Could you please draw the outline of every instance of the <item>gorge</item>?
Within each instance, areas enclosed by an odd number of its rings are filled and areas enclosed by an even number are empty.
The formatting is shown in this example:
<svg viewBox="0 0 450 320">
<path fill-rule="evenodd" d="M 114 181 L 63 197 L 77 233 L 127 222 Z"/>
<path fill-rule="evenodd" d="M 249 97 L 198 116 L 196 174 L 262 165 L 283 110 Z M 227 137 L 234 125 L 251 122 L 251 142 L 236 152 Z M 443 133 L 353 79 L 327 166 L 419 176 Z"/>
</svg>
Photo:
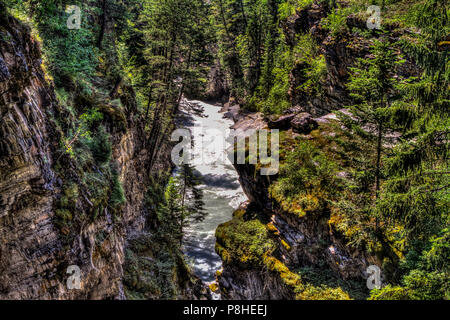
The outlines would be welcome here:
<svg viewBox="0 0 450 320">
<path fill-rule="evenodd" d="M 343 1 L 325 0 L 75 0 L 69 4 L 81 10 L 67 12 L 66 1 L 40 0 L 0 0 L 0 299 L 123 300 L 272 300 L 276 299 L 301 300 L 432 300 L 449 299 L 449 140 L 448 0 Z M 230 130 L 279 130 L 279 171 L 274 175 L 259 174 L 267 164 L 259 153 L 256 162 L 251 161 L 247 144 L 244 163 L 233 163 L 226 157 L 239 149 L 228 137 Z M 192 138 L 194 163 L 175 166 L 172 153 L 177 142 L 170 138 L 176 129 L 189 129 Z M 368 5 L 377 5 L 382 17 L 377 28 L 368 23 L 373 14 Z M 380 270 L 379 288 L 367 286 L 372 270 Z M 80 287 L 74 290 L 71 281 L 79 275 Z M 69 27 L 68 18 L 78 20 L 79 25 Z"/>
</svg>

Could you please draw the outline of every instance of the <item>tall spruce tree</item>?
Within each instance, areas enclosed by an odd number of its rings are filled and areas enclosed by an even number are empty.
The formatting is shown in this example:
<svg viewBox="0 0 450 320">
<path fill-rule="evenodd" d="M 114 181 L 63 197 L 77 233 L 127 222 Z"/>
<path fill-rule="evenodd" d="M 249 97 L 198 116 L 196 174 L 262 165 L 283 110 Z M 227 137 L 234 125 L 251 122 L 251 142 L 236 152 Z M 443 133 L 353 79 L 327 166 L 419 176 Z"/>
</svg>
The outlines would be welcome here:
<svg viewBox="0 0 450 320">
<path fill-rule="evenodd" d="M 175 176 L 170 178 L 165 195 L 167 206 L 166 214 L 171 222 L 175 222 L 172 226 L 171 234 L 181 243 L 182 241 L 185 228 L 195 221 L 198 222 L 203 220 L 207 214 L 204 209 L 203 193 L 199 186 L 201 184 L 201 180 L 194 172 L 193 167 L 188 164 L 184 164 L 180 166 L 178 171 Z"/>
<path fill-rule="evenodd" d="M 429 0 L 419 5 L 413 12 L 413 20 L 421 32 L 413 35 L 404 42 L 405 51 L 414 58 L 423 70 L 421 77 L 407 84 L 403 88 L 407 97 L 406 101 L 399 109 L 399 113 L 404 116 L 399 119 L 409 124 L 404 126 L 408 129 L 402 137 L 400 143 L 386 162 L 386 174 L 389 178 L 379 210 L 387 219 L 392 219 L 399 222 L 405 226 L 405 236 L 409 239 L 415 239 L 419 236 L 424 240 L 442 229 L 448 222 L 448 215 L 450 176 L 448 157 L 450 124 L 449 119 L 449 68 L 448 51 L 441 45 L 449 33 L 447 1 Z"/>
<path fill-rule="evenodd" d="M 380 197 L 381 185 L 384 178 L 383 173 L 383 156 L 392 144 L 392 133 L 395 128 L 391 120 L 392 105 L 398 97 L 398 89 L 399 79 L 394 79 L 393 75 L 397 65 L 403 62 L 396 55 L 387 40 L 375 40 L 370 50 L 370 55 L 365 58 L 358 59 L 355 67 L 350 68 L 351 73 L 347 87 L 356 104 L 349 107 L 348 112 L 341 112 L 339 115 L 346 129 L 344 133 L 347 137 L 339 142 L 349 151 L 348 157 L 352 168 L 349 188 L 351 195 L 340 203 L 341 209 L 346 211 L 348 215 L 354 217 L 353 223 L 362 225 L 366 229 L 360 237 L 359 241 L 364 241 L 364 233 L 368 237 L 367 241 L 378 242 L 385 246 L 383 255 L 388 255 L 395 259 L 394 255 L 390 251 L 383 232 L 383 228 L 379 213 L 376 209 L 376 203 Z"/>
<path fill-rule="evenodd" d="M 428 0 L 413 8 L 412 20 L 421 32 L 406 36 L 403 49 L 412 57 L 423 70 L 422 75 L 404 86 L 405 102 L 399 105 L 395 119 L 404 125 L 405 131 L 399 143 L 385 160 L 385 174 L 388 178 L 383 187 L 381 197 L 377 208 L 386 223 L 396 223 L 402 227 L 403 251 L 408 252 L 399 269 L 403 276 L 396 287 L 389 286 L 380 290 L 374 290 L 371 299 L 448 299 L 450 294 L 449 282 L 450 274 L 448 263 L 450 248 L 448 240 L 450 236 L 449 217 L 450 197 L 449 199 L 450 174 L 448 157 L 450 124 L 449 119 L 449 69 L 448 52 L 445 48 L 445 41 L 449 32 L 448 17 L 448 1 Z"/>
</svg>

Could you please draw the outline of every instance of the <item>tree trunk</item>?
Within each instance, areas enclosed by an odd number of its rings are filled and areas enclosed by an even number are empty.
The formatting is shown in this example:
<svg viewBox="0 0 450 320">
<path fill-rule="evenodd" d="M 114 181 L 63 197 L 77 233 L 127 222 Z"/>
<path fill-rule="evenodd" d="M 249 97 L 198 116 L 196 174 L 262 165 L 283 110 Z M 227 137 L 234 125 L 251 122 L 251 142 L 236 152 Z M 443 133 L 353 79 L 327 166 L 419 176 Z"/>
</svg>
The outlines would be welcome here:
<svg viewBox="0 0 450 320">
<path fill-rule="evenodd" d="M 181 213 L 181 237 L 180 244 L 182 243 L 183 233 L 184 224 L 185 218 L 184 213 L 185 215 L 185 200 L 186 194 L 187 178 L 187 174 L 184 168 L 183 186 L 182 200 L 181 209 L 182 210 Z"/>
<path fill-rule="evenodd" d="M 222 0 L 219 0 L 219 4 L 221 13 L 222 20 L 227 37 L 230 42 L 232 40 L 230 35 L 229 32 L 226 21 L 225 14 L 223 6 L 223 4 Z"/>
<path fill-rule="evenodd" d="M 382 134 L 382 129 L 383 129 L 381 120 L 380 122 L 379 120 L 378 128 L 377 147 L 377 151 L 376 172 L 376 200 L 378 200 L 379 196 L 380 187 L 380 183 L 381 177 L 380 179 L 381 171 L 381 164 Z M 376 229 L 378 232 L 379 228 L 379 224 L 378 217 L 376 217 Z"/>
<path fill-rule="evenodd" d="M 115 83 L 113 90 L 111 91 L 109 95 L 111 98 L 115 98 L 117 95 L 118 90 L 122 82 L 122 77 L 118 77 L 118 78 Z"/>
<path fill-rule="evenodd" d="M 146 109 L 145 122 L 147 122 L 149 113 L 150 103 L 151 105 L 152 94 L 153 86 L 151 86 L 149 90 L 148 101 Z"/>
<path fill-rule="evenodd" d="M 192 44 L 189 49 L 187 64 L 186 69 L 184 72 L 184 73 L 180 90 L 177 102 L 177 106 L 179 107 L 184 91 L 185 86 L 186 74 L 190 67 L 191 60 Z"/>
<path fill-rule="evenodd" d="M 97 47 L 100 49 L 102 49 L 102 44 L 104 36 L 106 26 L 107 12 L 106 14 L 107 6 L 107 0 L 103 0 L 102 7 L 101 26 L 101 27 L 97 43 Z"/>
<path fill-rule="evenodd" d="M 244 7 L 243 0 L 241 0 L 239 1 L 241 10 L 242 16 L 244 23 L 244 30 L 248 29 L 247 28 L 247 19 L 245 13 Z"/>
</svg>

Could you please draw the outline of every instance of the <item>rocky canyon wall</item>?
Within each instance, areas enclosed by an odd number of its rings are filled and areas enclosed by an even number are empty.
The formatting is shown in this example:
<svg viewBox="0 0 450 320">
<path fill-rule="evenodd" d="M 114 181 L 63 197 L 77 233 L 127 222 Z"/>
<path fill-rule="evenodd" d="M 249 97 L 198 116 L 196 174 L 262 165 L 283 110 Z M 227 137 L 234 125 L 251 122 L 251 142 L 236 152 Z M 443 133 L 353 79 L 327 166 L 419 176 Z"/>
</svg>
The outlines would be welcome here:
<svg viewBox="0 0 450 320">
<path fill-rule="evenodd" d="M 216 250 L 224 262 L 223 269 L 217 276 L 223 299 L 334 299 L 365 298 L 369 292 L 366 286 L 368 265 L 382 266 L 383 262 L 375 253 L 350 245 L 342 232 L 337 230 L 330 208 L 316 212 L 303 214 L 288 209 L 271 196 L 270 189 L 279 176 L 260 176 L 258 166 L 248 164 L 235 164 L 242 186 L 250 201 L 235 213 L 233 220 L 220 226 L 216 234 L 217 239 Z M 344 107 L 353 104 L 346 88 L 350 69 L 359 57 L 367 57 L 373 39 L 364 37 L 352 32 L 353 28 L 365 28 L 365 20 L 352 15 L 346 18 L 348 31 L 337 37 L 324 29 L 320 22 L 331 11 L 325 3 L 314 3 L 307 8 L 300 10 L 281 23 L 287 45 L 293 47 L 297 45 L 298 36 L 307 33 L 318 46 L 326 67 L 326 76 L 320 84 L 321 96 L 311 96 L 299 88 L 305 81 L 305 70 L 309 67 L 299 60 L 294 65 L 289 76 L 289 99 L 293 106 L 282 115 L 265 117 L 262 113 L 245 112 L 231 103 L 226 104 L 223 110 L 227 116 L 235 121 L 234 128 L 243 130 L 264 128 L 281 130 L 285 150 L 291 150 L 289 144 L 300 138 L 319 146 L 333 157 L 332 152 L 323 140 L 337 135 L 330 123 L 337 121 L 335 110 L 346 112 Z M 420 74 L 420 69 L 407 57 L 406 63 L 397 71 L 403 75 L 414 76 Z M 310 195 L 318 204 L 321 200 L 320 195 Z M 392 41 L 396 40 L 402 33 L 392 33 Z"/>
<path fill-rule="evenodd" d="M 136 239 L 142 234 L 151 234 L 158 224 L 155 215 L 144 203 L 153 173 L 170 171 L 170 146 L 166 141 L 159 145 L 159 152 L 151 167 L 149 154 L 144 132 L 144 121 L 138 114 L 132 89 L 123 87 L 120 96 L 121 108 L 107 101 L 97 102 L 112 147 L 109 167 L 118 176 L 114 187 L 107 186 L 115 180 L 94 180 L 106 175 L 106 169 L 89 160 L 86 164 L 81 165 L 74 160 L 61 145 L 65 118 L 69 117 L 67 112 L 57 99 L 52 82 L 44 71 L 39 44 L 32 35 L 30 28 L 4 13 L 3 8 L 0 17 L 0 299 L 106 299 L 125 298 L 123 290 L 124 267 L 129 239 Z M 125 200 L 115 211 L 103 202 L 97 203 L 92 192 L 106 190 L 110 195 L 122 187 Z M 67 267 L 76 264 L 80 269 L 81 289 L 68 289 Z M 187 289 L 191 280 L 189 275 L 173 280 L 180 297 L 194 297 L 193 293 Z M 181 274 L 188 274 L 182 261 L 177 261 Z M 95 182 L 90 182 L 91 189 L 86 187 L 88 178 Z M 81 99 L 80 104 L 90 103 Z"/>
</svg>

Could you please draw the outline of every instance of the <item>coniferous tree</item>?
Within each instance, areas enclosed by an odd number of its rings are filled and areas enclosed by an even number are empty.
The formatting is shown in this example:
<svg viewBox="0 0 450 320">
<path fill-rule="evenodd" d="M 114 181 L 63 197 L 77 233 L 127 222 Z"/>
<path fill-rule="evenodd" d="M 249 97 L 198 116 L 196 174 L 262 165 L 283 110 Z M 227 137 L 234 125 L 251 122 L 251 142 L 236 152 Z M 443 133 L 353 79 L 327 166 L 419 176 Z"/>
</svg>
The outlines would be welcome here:
<svg viewBox="0 0 450 320">
<path fill-rule="evenodd" d="M 180 243 L 183 238 L 184 230 L 190 223 L 194 221 L 198 222 L 203 220 L 207 214 L 204 209 L 203 194 L 202 190 L 199 187 L 201 181 L 199 177 L 195 175 L 193 167 L 187 164 L 183 164 L 175 176 L 170 179 L 167 187 L 165 196 L 167 204 L 167 214 L 171 221 L 176 222 L 171 232 Z"/>
<path fill-rule="evenodd" d="M 407 130 L 391 156 L 387 159 L 386 174 L 389 178 L 380 208 L 380 212 L 387 218 L 400 222 L 406 227 L 405 234 L 409 239 L 422 235 L 425 239 L 440 230 L 448 217 L 448 189 L 450 185 L 450 176 L 448 158 L 449 126 L 449 69 L 448 52 L 441 45 L 449 31 L 447 10 L 444 1 L 429 0 L 419 5 L 414 12 L 413 20 L 422 33 L 415 34 L 413 39 L 406 39 L 404 45 L 406 50 L 417 62 L 423 70 L 422 76 L 418 79 L 407 84 L 403 88 L 407 97 L 406 101 L 399 109 L 398 113 L 404 116 L 400 118 Z"/>
<path fill-rule="evenodd" d="M 377 208 L 386 223 L 395 223 L 403 227 L 401 234 L 404 245 L 403 249 L 407 254 L 399 270 L 404 275 L 397 287 L 387 287 L 372 293 L 372 299 L 388 299 L 400 293 L 403 299 L 448 299 L 450 290 L 448 286 L 450 273 L 447 262 L 450 254 L 448 219 L 450 176 L 448 157 L 449 127 L 449 99 L 448 90 L 449 84 L 448 53 L 442 46 L 449 32 L 447 1 L 428 0 L 413 9 L 413 22 L 421 31 L 405 39 L 404 48 L 407 53 L 414 58 L 423 71 L 421 76 L 404 85 L 405 101 L 399 105 L 394 118 L 404 125 L 405 130 L 393 152 L 385 160 L 385 174 L 388 178 L 383 187 L 381 197 Z"/>
<path fill-rule="evenodd" d="M 348 157 L 352 167 L 352 175 L 350 187 L 351 193 L 348 198 L 353 200 L 343 200 L 340 205 L 342 210 L 347 211 L 350 216 L 354 217 L 354 223 L 363 225 L 369 237 L 374 241 L 380 241 L 386 245 L 381 226 L 379 214 L 375 209 L 375 205 L 380 196 L 381 185 L 383 178 L 382 172 L 383 168 L 382 158 L 388 148 L 393 142 L 390 136 L 394 128 L 391 119 L 391 107 L 398 94 L 398 88 L 399 80 L 392 77 L 396 65 L 402 62 L 393 52 L 388 41 L 384 40 L 376 40 L 370 51 L 370 57 L 358 59 L 356 66 L 352 68 L 348 85 L 348 89 L 355 101 L 354 105 L 349 108 L 349 113 L 343 112 L 339 114 L 346 129 L 347 140 L 340 141 L 349 152 Z"/>
<path fill-rule="evenodd" d="M 209 5 L 202 0 L 145 0 L 139 16 L 138 29 L 133 30 L 137 35 L 137 39 L 143 41 L 143 46 L 136 57 L 132 56 L 126 57 L 130 62 L 135 59 L 144 60 L 143 64 L 139 63 L 136 70 L 139 89 L 138 95 L 145 106 L 145 116 L 149 121 L 148 148 L 152 161 L 156 158 L 159 147 L 168 136 L 171 129 L 171 120 L 178 106 L 185 91 L 199 93 L 204 82 L 207 72 L 205 65 L 210 57 L 207 51 L 207 47 L 212 40 L 208 15 Z M 151 161 L 149 168 L 153 165 Z"/>
</svg>

